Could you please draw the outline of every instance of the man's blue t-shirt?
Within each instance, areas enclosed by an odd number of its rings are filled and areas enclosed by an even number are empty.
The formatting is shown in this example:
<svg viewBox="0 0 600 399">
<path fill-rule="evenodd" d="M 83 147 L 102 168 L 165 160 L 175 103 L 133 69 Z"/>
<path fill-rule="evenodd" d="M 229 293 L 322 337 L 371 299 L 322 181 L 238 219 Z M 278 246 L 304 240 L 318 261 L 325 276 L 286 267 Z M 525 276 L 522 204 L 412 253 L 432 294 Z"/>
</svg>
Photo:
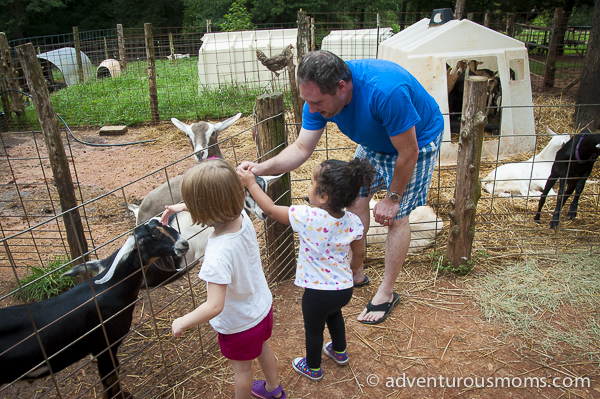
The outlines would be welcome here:
<svg viewBox="0 0 600 399">
<path fill-rule="evenodd" d="M 390 61 L 373 59 L 347 61 L 352 73 L 353 92 L 351 102 L 338 114 L 328 119 L 317 113 L 310 114 L 308 104 L 303 105 L 303 127 L 308 130 L 320 130 L 330 121 L 336 123 L 341 132 L 357 143 L 372 151 L 393 154 L 398 154 L 389 137 L 398 135 L 415 126 L 419 148 L 423 147 L 438 137 L 444 127 L 443 117 L 435 100 L 411 74 L 399 65 Z"/>
</svg>

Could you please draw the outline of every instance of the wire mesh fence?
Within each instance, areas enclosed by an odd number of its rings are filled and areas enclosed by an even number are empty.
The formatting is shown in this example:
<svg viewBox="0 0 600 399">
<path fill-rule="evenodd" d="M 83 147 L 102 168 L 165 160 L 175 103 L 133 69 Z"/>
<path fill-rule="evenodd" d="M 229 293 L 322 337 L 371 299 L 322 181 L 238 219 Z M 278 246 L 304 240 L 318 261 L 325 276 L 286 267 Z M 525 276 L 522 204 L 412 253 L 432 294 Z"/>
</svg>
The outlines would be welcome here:
<svg viewBox="0 0 600 399">
<path fill-rule="evenodd" d="M 137 202 L 152 189 L 168 179 L 183 173 L 193 162 L 190 149 L 177 150 L 186 139 L 182 132 L 169 133 L 163 124 L 156 128 L 148 127 L 142 137 L 96 137 L 95 132 L 78 141 L 65 129 L 63 139 L 76 185 L 80 213 L 84 221 L 90 259 L 108 259 L 133 232 L 136 222 L 123 203 Z M 4 252 L 0 256 L 0 308 L 20 303 L 12 296 L 34 280 L 19 286 L 18 279 L 24 277 L 32 266 L 45 265 L 52 259 L 68 257 L 63 218 L 41 132 L 25 124 L 12 124 L 8 132 L 0 132 L 2 147 L 0 174 L 0 228 Z M 206 299 L 205 285 L 194 276 L 199 266 L 190 264 L 192 272 L 162 287 L 142 288 L 133 305 L 133 322 L 118 352 L 121 382 L 137 397 L 155 397 L 183 389 L 195 379 L 225 361 L 217 355 L 215 333 L 208 325 L 201 326 L 179 341 L 170 336 L 170 324 L 173 319 L 191 310 Z M 578 253 L 598 254 L 599 171 L 596 164 L 581 197 L 577 217 L 573 220 L 562 219 L 557 229 L 550 230 L 548 224 L 557 197 L 550 197 L 539 224 L 532 220 L 539 201 L 532 193 L 512 192 L 502 196 L 484 192 L 478 204 L 474 251 L 484 251 L 494 262 L 515 261 L 547 255 Z M 286 98 L 286 109 L 291 109 L 287 70 L 282 70 L 281 77 L 256 78 L 263 65 L 245 69 L 244 84 L 219 83 L 213 88 L 199 89 L 198 52 L 200 35 L 174 30 L 154 30 L 155 51 L 162 59 L 156 64 L 161 117 L 195 121 L 217 118 L 236 112 L 252 115 L 256 96 L 265 91 L 282 90 Z M 70 125 L 110 123 L 151 120 L 147 99 L 147 70 L 145 38 L 141 30 L 126 33 L 126 42 L 137 43 L 127 53 L 127 65 L 120 78 L 100 79 L 76 85 L 81 92 L 73 95 L 69 88 L 53 92 L 53 103 Z M 433 209 L 433 219 L 413 223 L 413 232 L 421 231 L 426 238 L 412 249 L 406 264 L 430 264 L 432 258 L 444 251 L 448 238 L 449 217 L 456 178 L 456 166 L 439 163 L 435 169 L 427 203 Z M 38 380 L 30 389 L 12 380 L 0 388 L 0 394 L 6 397 L 28 396 L 26 392 L 38 392 L 38 397 L 98 397 L 103 389 L 93 361 L 85 358 L 50 378 Z M 539 98 L 533 107 L 536 144 L 534 150 L 503 159 L 496 153 L 486 153 L 479 175 L 481 180 L 494 169 L 505 164 L 525 161 L 542 151 L 551 140 L 546 125 L 558 133 L 574 133 L 570 127 L 577 107 L 561 100 Z M 303 203 L 313 168 L 325 159 L 351 159 L 356 147 L 331 124 L 326 130 L 312 157 L 292 174 L 291 195 L 293 203 Z M 257 124 L 253 117 L 223 132 L 219 145 L 226 160 L 233 165 L 258 158 L 252 133 Z M 315 47 L 321 46 L 325 37 L 337 29 L 380 29 L 375 15 L 315 15 Z M 267 246 L 266 232 L 273 223 L 255 220 L 266 274 L 271 283 L 291 276 L 288 268 L 271 268 L 272 253 L 286 253 L 294 259 L 297 246 L 292 244 L 276 248 Z M 118 39 L 109 31 L 98 31 L 89 52 L 92 65 L 118 55 Z M 381 267 L 383 263 L 385 232 L 374 227 L 368 236 L 367 258 Z M 416 14 L 380 18 L 380 25 L 385 26 L 386 18 L 407 27 L 422 16 Z M 127 146 L 125 158 L 111 144 L 159 138 L 156 142 Z M 125 164 L 139 164 L 139 169 L 124 178 L 117 174 Z M 58 49 L 54 38 L 47 43 L 39 40 L 40 53 Z M 543 35 L 523 30 L 526 40 L 544 44 Z M 286 113 L 287 129 L 291 142 L 296 130 L 292 115 Z M 113 181 L 111 186 L 101 179 L 89 181 L 90 169 Z M 246 50 L 232 50 L 227 46 L 228 65 Z M 79 262 L 72 260 L 60 262 L 60 274 Z M 70 108 L 84 108 L 80 116 L 66 117 Z M 502 141 L 508 138 L 488 133 L 486 140 Z M 496 26 L 505 28 L 507 20 L 499 17 Z M 107 143 L 109 147 L 90 147 L 90 143 Z M 117 112 L 106 106 L 110 102 L 118 103 Z M 147 158 L 159 159 L 156 164 L 146 165 Z M 39 279 L 54 276 L 49 269 Z M 486 19 L 485 15 L 472 15 L 474 19 Z M 528 184 L 533 176 L 525 175 Z M 85 169 L 86 177 L 78 175 Z"/>
</svg>

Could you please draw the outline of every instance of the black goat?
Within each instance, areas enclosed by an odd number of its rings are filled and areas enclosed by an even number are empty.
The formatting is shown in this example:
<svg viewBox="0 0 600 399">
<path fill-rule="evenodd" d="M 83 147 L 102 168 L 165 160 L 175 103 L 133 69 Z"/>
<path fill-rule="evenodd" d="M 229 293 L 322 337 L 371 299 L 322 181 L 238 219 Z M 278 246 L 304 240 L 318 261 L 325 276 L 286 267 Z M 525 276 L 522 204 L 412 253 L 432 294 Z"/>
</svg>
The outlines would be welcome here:
<svg viewBox="0 0 600 399">
<path fill-rule="evenodd" d="M 567 215 L 568 219 L 575 219 L 577 212 L 579 198 L 584 188 L 586 181 L 592 170 L 595 162 L 600 153 L 600 134 L 594 134 L 587 131 L 575 135 L 557 151 L 550 175 L 540 198 L 537 212 L 534 218 L 534 220 L 539 222 L 542 209 L 548 193 L 553 187 L 558 179 L 560 181 L 556 207 L 550 223 L 550 228 L 556 228 L 559 223 L 561 208 L 569 197 L 574 192 L 573 199 L 569 211 Z"/>
<path fill-rule="evenodd" d="M 56 373 L 91 353 L 97 358 L 105 399 L 131 397 L 129 393 L 121 388 L 118 376 L 119 363 L 117 353 L 120 344 L 130 329 L 135 304 L 143 279 L 142 267 L 146 267 L 159 257 L 168 256 L 183 256 L 188 249 L 188 243 L 176 230 L 153 219 L 135 228 L 134 232 L 119 251 L 111 255 L 112 263 L 103 273 L 79 284 L 67 292 L 47 300 L 27 305 L 19 305 L 0 309 L 0 385 L 19 380 L 37 379 Z"/>
</svg>

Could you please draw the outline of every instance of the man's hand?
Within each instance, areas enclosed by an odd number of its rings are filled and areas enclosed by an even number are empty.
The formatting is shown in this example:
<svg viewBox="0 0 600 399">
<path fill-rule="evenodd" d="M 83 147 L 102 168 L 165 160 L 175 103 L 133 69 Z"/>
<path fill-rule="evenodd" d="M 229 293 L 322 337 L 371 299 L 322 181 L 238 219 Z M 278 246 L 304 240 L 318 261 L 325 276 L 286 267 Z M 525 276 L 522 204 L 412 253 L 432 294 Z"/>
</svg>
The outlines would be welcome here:
<svg viewBox="0 0 600 399">
<path fill-rule="evenodd" d="M 236 169 L 238 172 L 243 170 L 244 171 L 249 171 L 253 173 L 255 175 L 259 176 L 263 175 L 263 169 L 262 164 L 259 164 L 248 161 L 243 161 Z"/>
<path fill-rule="evenodd" d="M 392 201 L 390 198 L 386 197 L 384 199 L 378 202 L 375 206 L 373 210 L 373 215 L 376 222 L 387 227 L 392 225 L 397 214 L 399 209 L 399 203 Z"/>
<path fill-rule="evenodd" d="M 238 176 L 240 179 L 242 183 L 245 188 L 248 188 L 254 184 L 256 184 L 255 176 L 253 172 L 247 169 L 240 169 L 238 166 L 237 172 Z"/>
</svg>

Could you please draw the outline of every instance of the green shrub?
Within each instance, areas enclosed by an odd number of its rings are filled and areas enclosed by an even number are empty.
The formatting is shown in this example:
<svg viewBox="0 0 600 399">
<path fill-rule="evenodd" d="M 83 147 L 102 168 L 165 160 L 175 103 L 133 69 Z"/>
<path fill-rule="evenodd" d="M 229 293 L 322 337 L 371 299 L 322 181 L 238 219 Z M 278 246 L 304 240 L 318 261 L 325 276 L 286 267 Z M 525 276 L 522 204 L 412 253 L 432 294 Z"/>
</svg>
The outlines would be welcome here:
<svg viewBox="0 0 600 399">
<path fill-rule="evenodd" d="M 58 295 L 66 291 L 75 285 L 75 280 L 71 277 L 61 275 L 66 271 L 60 267 L 69 262 L 69 258 L 60 257 L 56 257 L 49 261 L 48 265 L 39 267 L 33 266 L 27 266 L 28 274 L 19 280 L 22 290 L 18 289 L 20 286 L 15 284 L 14 288 L 16 291 L 13 295 L 14 298 L 24 302 L 38 302 Z"/>
</svg>

